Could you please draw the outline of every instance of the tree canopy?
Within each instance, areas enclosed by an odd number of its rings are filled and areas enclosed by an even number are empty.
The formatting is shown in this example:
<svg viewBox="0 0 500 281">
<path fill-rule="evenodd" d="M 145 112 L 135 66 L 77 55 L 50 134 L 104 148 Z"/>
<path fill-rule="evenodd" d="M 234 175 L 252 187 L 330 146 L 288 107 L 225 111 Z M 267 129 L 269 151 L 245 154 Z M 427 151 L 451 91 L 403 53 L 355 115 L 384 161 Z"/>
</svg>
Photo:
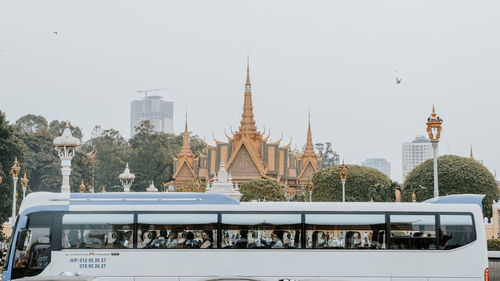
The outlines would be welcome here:
<svg viewBox="0 0 500 281">
<path fill-rule="evenodd" d="M 283 188 L 274 180 L 266 179 L 258 179 L 247 182 L 241 185 L 240 191 L 243 195 L 241 199 L 242 202 L 255 200 L 259 201 L 284 201 L 285 197 Z"/>
<path fill-rule="evenodd" d="M 326 167 L 339 164 L 339 155 L 338 153 L 334 151 L 333 146 L 331 142 L 326 142 L 324 143 L 316 143 L 315 146 L 318 157 L 322 159 L 322 167 Z"/>
<path fill-rule="evenodd" d="M 375 185 L 387 186 L 391 186 L 391 181 L 388 176 L 376 169 L 357 165 L 347 165 L 348 170 L 348 174 L 345 186 L 345 191 L 346 201 L 370 201 L 370 188 L 377 186 Z M 333 165 L 320 170 L 313 176 L 312 181 L 314 188 L 312 195 L 312 201 L 342 201 L 342 183 L 339 175 L 340 169 L 340 165 Z"/>
<path fill-rule="evenodd" d="M 451 155 L 447 155 L 438 157 L 438 183 L 440 196 L 455 194 L 485 194 L 486 196 L 483 201 L 483 213 L 490 218 L 491 215 L 492 200 L 498 200 L 499 194 L 498 186 L 494 177 L 488 169 L 477 161 L 469 158 Z M 403 200 L 410 201 L 412 193 L 415 192 L 418 201 L 424 201 L 433 197 L 433 184 L 434 180 L 433 175 L 433 159 L 429 159 L 416 167 L 410 172 L 403 184 L 402 191 Z"/>
</svg>

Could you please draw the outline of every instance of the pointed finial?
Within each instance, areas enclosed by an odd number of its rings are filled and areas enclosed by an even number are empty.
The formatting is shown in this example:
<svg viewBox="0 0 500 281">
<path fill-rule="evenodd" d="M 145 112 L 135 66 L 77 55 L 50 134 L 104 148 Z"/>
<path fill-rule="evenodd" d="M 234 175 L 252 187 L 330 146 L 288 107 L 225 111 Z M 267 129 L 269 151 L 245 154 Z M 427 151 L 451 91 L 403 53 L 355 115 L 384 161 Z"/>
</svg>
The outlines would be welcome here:
<svg viewBox="0 0 500 281">
<path fill-rule="evenodd" d="M 251 84 L 250 80 L 250 76 L 249 61 L 249 56 L 247 56 L 247 62 L 246 79 L 246 85 L 245 83 L 246 87 L 247 85 L 246 90 L 250 90 L 250 84 Z"/>
<path fill-rule="evenodd" d="M 126 165 L 126 169 L 130 168 L 129 167 L 129 163 L 127 161 Z"/>
<path fill-rule="evenodd" d="M 70 128 L 70 122 L 68 121 L 66 121 L 65 128 Z"/>
<path fill-rule="evenodd" d="M 435 112 L 435 107 L 433 103 L 433 107 L 432 111 L 433 109 L 431 116 L 436 117 L 437 115 Z"/>
<path fill-rule="evenodd" d="M 474 160 L 473 152 L 472 145 L 471 143 L 470 150 L 470 159 Z"/>
</svg>

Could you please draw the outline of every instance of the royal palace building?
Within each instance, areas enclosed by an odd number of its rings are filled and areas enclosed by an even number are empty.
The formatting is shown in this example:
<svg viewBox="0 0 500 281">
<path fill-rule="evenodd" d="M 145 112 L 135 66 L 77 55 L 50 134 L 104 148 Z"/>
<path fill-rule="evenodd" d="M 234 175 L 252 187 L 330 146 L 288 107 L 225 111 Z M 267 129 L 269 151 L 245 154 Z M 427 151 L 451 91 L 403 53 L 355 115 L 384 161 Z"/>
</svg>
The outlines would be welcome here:
<svg viewBox="0 0 500 281">
<path fill-rule="evenodd" d="M 256 179 L 272 179 L 278 181 L 291 196 L 295 191 L 305 188 L 314 174 L 321 168 L 321 160 L 314 151 L 311 132 L 310 119 L 308 125 L 306 146 L 302 153 L 297 153 L 290 149 L 290 144 L 282 144 L 282 138 L 275 142 L 269 141 L 269 133 L 258 131 L 254 118 L 249 67 L 247 63 L 247 72 L 244 95 L 243 112 L 238 131 L 234 132 L 231 129 L 231 136 L 226 134 L 227 141 L 221 141 L 215 140 L 215 145 L 206 144 L 204 153 L 195 158 L 190 146 L 188 129 L 186 120 L 182 150 L 174 159 L 174 185 L 179 186 L 192 181 L 205 180 L 211 181 L 217 178 L 217 172 L 223 164 L 233 181 L 239 184 Z"/>
</svg>

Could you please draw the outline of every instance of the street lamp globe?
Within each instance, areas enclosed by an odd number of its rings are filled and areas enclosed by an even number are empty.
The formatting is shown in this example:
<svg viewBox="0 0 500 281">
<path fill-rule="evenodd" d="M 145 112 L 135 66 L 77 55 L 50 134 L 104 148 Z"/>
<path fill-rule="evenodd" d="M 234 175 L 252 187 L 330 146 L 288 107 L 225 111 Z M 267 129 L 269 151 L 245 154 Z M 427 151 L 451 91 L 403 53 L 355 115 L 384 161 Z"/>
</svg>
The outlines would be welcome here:
<svg viewBox="0 0 500 281">
<path fill-rule="evenodd" d="M 348 170 L 343 160 L 339 173 L 342 184 L 342 202 L 345 202 L 345 185 L 348 173 Z"/>
<path fill-rule="evenodd" d="M 15 157 L 15 161 L 13 166 L 11 168 L 11 176 L 16 179 L 17 179 L 20 171 L 20 167 L 18 163 L 17 157 Z"/>
<path fill-rule="evenodd" d="M 26 175 L 26 172 L 24 172 L 24 176 L 21 180 L 21 182 L 23 193 L 23 201 L 24 199 L 26 194 L 27 186 L 29 182 L 29 181 Z"/>
<path fill-rule="evenodd" d="M 63 176 L 63 180 L 61 188 L 61 192 L 66 193 L 70 193 L 69 177 L 71 173 L 71 160 L 75 154 L 75 150 L 80 144 L 80 140 L 72 135 L 69 122 L 66 122 L 66 125 L 62 135 L 54 139 L 53 143 L 56 149 L 61 160 L 61 171 Z"/>
<path fill-rule="evenodd" d="M 79 192 L 81 193 L 85 193 L 86 187 L 82 178 L 81 183 L 79 187 Z"/>
<path fill-rule="evenodd" d="M 443 120 L 436 114 L 434 105 L 431 114 L 427 120 L 427 132 L 433 148 L 434 172 L 434 197 L 439 197 L 438 180 L 438 169 L 437 165 L 438 149 L 438 143 L 441 135 L 442 127 Z"/>
<path fill-rule="evenodd" d="M 427 122 L 427 132 L 432 143 L 433 141 L 437 142 L 439 141 L 442 129 L 442 126 L 443 120 L 436 114 L 434 104 L 433 107 L 431 115 L 428 117 Z"/>
<path fill-rule="evenodd" d="M 134 174 L 130 172 L 129 167 L 127 162 L 126 165 L 124 172 L 119 175 L 119 178 L 122 185 L 124 189 L 124 192 L 130 192 L 130 188 L 135 178 L 135 176 Z"/>
</svg>

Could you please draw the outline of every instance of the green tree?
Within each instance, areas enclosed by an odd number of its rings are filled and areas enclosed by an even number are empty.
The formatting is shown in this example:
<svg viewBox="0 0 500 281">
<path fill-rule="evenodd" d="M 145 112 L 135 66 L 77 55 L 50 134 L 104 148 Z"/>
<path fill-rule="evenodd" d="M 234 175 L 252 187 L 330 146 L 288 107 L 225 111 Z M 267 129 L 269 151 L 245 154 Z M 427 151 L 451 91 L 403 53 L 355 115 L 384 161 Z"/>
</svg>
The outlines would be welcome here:
<svg viewBox="0 0 500 281">
<path fill-rule="evenodd" d="M 26 149 L 20 137 L 20 133 L 15 126 L 9 124 L 4 113 L 0 111 L 0 175 L 3 179 L 0 185 L 0 221 L 5 222 L 10 217 L 12 205 L 12 192 L 13 181 L 10 175 L 10 168 L 13 164 L 16 156 L 20 163 L 20 165 L 25 167 L 24 162 L 25 153 Z M 21 190 L 21 185 L 18 183 L 18 195 Z M 18 204 L 21 198 L 18 197 Z"/>
<path fill-rule="evenodd" d="M 23 134 L 22 139 L 25 144 L 27 149 L 26 154 L 26 166 L 28 171 L 29 185 L 29 190 L 35 192 L 39 191 L 60 192 L 60 188 L 62 179 L 60 160 L 53 144 L 53 137 L 49 135 L 47 131 L 42 130 L 35 133 L 27 133 Z"/>
<path fill-rule="evenodd" d="M 322 167 L 326 167 L 339 164 L 339 155 L 338 153 L 334 151 L 333 146 L 331 142 L 327 142 L 323 143 L 316 143 L 315 146 L 317 153 L 319 158 L 322 158 Z"/>
<path fill-rule="evenodd" d="M 250 181 L 241 185 L 240 191 L 243 195 L 240 201 L 250 201 L 254 200 L 267 201 L 285 201 L 284 190 L 276 181 L 268 179 L 259 179 Z"/>
<path fill-rule="evenodd" d="M 491 208 L 493 200 L 498 200 L 499 196 L 498 187 L 494 177 L 485 166 L 472 159 L 468 158 L 451 155 L 438 157 L 438 183 L 440 196 L 455 194 L 484 194 L 486 195 L 483 201 L 483 212 L 487 217 L 491 217 Z M 411 201 L 411 195 L 414 191 L 418 201 L 424 201 L 433 197 L 433 159 L 429 159 L 416 167 L 410 172 L 403 184 L 402 191 L 403 200 L 407 201 Z"/>
<path fill-rule="evenodd" d="M 386 186 L 391 185 L 391 181 L 388 176 L 376 169 L 357 165 L 348 165 L 348 175 L 345 188 L 346 201 L 369 201 L 370 199 L 369 195 L 370 187 L 376 186 L 376 184 Z M 312 198 L 313 201 L 342 201 L 342 185 L 339 174 L 340 170 L 340 165 L 333 165 L 320 170 L 313 176 L 312 180 L 314 187 Z"/>
<path fill-rule="evenodd" d="M 16 121 L 15 123 L 16 127 L 20 130 L 25 133 L 34 133 L 46 130 L 48 129 L 48 123 L 45 117 L 44 117 L 40 115 L 39 115 L 30 114 L 23 116 Z"/>
<path fill-rule="evenodd" d="M 62 135 L 66 125 L 66 121 L 62 121 L 54 120 L 49 123 L 48 128 L 49 134 L 54 137 L 58 137 L 58 136 Z M 82 132 L 80 128 L 71 124 L 70 123 L 70 128 L 73 136 L 81 140 L 83 136 Z"/>
<path fill-rule="evenodd" d="M 173 157 L 179 153 L 182 146 L 183 134 L 176 135 L 164 133 L 158 133 L 154 131 L 154 128 L 150 122 L 146 120 L 141 122 L 136 128 L 136 133 L 132 139 L 130 139 L 131 155 L 130 168 L 136 177 L 131 189 L 137 191 L 143 191 L 149 185 L 152 180 L 158 185 L 172 180 L 173 168 Z M 190 139 L 191 148 L 196 158 L 204 150 L 204 142 L 196 136 L 191 136 Z"/>
<path fill-rule="evenodd" d="M 94 178 L 84 182 L 92 183 L 95 180 L 94 186 L 101 187 L 104 185 L 108 189 L 117 191 L 121 190 L 121 185 L 118 177 L 123 171 L 127 162 L 130 161 L 131 151 L 129 144 L 120 134 L 118 130 L 110 129 L 102 130 L 100 126 L 96 126 L 93 131 L 92 138 L 81 147 L 82 151 L 89 153 L 95 153 L 96 163 Z M 91 164 L 89 161 L 86 165 Z"/>
</svg>

